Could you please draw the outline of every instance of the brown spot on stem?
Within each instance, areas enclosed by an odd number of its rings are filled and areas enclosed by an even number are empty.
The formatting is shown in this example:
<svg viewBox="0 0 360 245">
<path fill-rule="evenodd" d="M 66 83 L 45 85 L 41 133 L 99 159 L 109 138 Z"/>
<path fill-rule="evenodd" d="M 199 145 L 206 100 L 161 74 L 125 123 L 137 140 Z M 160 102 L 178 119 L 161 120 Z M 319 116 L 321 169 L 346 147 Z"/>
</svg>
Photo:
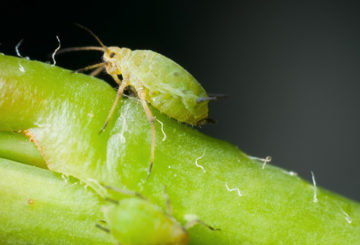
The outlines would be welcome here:
<svg viewBox="0 0 360 245">
<path fill-rule="evenodd" d="M 28 138 L 30 142 L 32 142 L 39 151 L 44 160 L 46 164 L 46 166 L 50 167 L 49 166 L 49 165 L 46 157 L 42 149 L 42 148 L 35 138 L 35 136 L 31 133 L 30 129 L 25 129 L 27 130 L 17 131 L 22 134 Z"/>
</svg>

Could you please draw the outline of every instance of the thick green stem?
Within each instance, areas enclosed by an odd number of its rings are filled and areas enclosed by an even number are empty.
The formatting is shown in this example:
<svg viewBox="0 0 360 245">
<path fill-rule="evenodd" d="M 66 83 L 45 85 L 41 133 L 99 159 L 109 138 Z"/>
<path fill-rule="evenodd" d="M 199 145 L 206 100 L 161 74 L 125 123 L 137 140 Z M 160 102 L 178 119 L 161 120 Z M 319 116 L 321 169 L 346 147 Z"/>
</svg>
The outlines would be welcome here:
<svg viewBox="0 0 360 245">
<path fill-rule="evenodd" d="M 350 244 L 355 244 L 360 242 L 360 208 L 359 204 L 314 186 L 291 174 L 284 170 L 268 165 L 265 169 L 261 168 L 262 163 L 249 157 L 234 146 L 222 141 L 211 138 L 152 109 L 157 119 L 156 128 L 156 147 L 154 167 L 150 179 L 146 181 L 150 152 L 150 126 L 138 100 L 130 98 L 121 100 L 115 114 L 104 133 L 98 134 L 115 96 L 115 91 L 102 81 L 45 64 L 7 56 L 0 56 L 0 128 L 7 131 L 21 131 L 33 140 L 44 158 L 49 169 L 67 175 L 73 176 L 90 185 L 101 195 L 110 195 L 98 184 L 103 184 L 132 190 L 140 192 L 156 204 L 165 207 L 163 191 L 165 184 L 173 207 L 175 218 L 184 224 L 186 215 L 195 215 L 208 224 L 222 230 L 214 232 L 202 226 L 197 226 L 190 230 L 190 244 Z"/>
<path fill-rule="evenodd" d="M 67 244 L 85 244 L 89 245 L 94 244 L 115 244 L 110 235 L 95 227 L 95 224 L 103 218 L 100 208 L 101 201 L 97 195 L 72 178 L 62 179 L 60 174 L 55 174 L 49 171 L 32 166 L 25 165 L 20 163 L 0 158 L 0 216 L 1 220 L 0 231 L 0 244 L 4 245 L 25 244 Z"/>
<path fill-rule="evenodd" d="M 40 153 L 36 148 L 34 144 L 30 144 L 28 139 L 23 135 L 16 133 L 0 131 L 0 157 L 20 162 L 22 163 L 34 165 L 43 168 L 47 168 L 45 162 Z"/>
</svg>

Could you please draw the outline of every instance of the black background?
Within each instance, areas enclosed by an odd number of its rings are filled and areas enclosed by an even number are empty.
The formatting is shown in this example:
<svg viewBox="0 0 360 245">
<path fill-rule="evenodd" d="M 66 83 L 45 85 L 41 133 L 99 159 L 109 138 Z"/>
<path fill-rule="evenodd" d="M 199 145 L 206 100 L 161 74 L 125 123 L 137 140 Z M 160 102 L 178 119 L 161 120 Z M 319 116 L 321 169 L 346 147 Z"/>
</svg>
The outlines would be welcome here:
<svg viewBox="0 0 360 245">
<path fill-rule="evenodd" d="M 210 116 L 219 122 L 215 125 L 207 125 L 199 129 L 212 136 L 232 142 L 248 154 L 261 157 L 271 155 L 275 165 L 294 171 L 304 178 L 310 180 L 310 171 L 314 171 L 318 184 L 356 200 L 360 201 L 360 153 L 360 95 L 360 10 L 358 1 L 273 1 L 269 0 L 237 1 L 127 1 L 88 1 L 78 5 L 78 2 L 69 3 L 32 1 L 1 2 L 0 33 L 0 52 L 15 56 L 14 48 L 20 39 L 25 39 L 20 49 L 22 55 L 38 60 L 49 61 L 49 55 L 57 46 L 55 35 L 59 35 L 63 47 L 91 45 L 97 44 L 89 34 L 73 25 L 77 22 L 89 27 L 108 45 L 124 46 L 134 49 L 151 49 L 167 56 L 180 64 L 196 77 L 208 92 L 228 94 L 230 98 L 211 103 Z M 56 58 L 59 66 L 74 69 L 98 62 L 101 54 L 93 51 L 63 55 Z"/>
</svg>

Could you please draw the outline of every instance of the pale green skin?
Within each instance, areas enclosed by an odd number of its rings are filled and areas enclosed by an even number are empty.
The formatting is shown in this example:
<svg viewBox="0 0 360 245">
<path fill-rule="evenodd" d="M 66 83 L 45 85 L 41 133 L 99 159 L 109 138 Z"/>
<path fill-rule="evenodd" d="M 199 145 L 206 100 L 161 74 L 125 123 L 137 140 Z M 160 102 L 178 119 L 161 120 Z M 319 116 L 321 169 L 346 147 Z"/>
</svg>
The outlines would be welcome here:
<svg viewBox="0 0 360 245">
<path fill-rule="evenodd" d="M 145 200 L 137 198 L 122 199 L 118 204 L 107 205 L 103 209 L 105 219 L 114 238 L 118 240 L 121 245 L 184 245 L 188 243 L 189 239 L 188 233 L 186 231 L 181 225 L 172 218 L 163 213 L 163 211 L 158 207 Z"/>
<path fill-rule="evenodd" d="M 204 123 L 208 116 L 208 101 L 197 103 L 197 99 L 209 97 L 205 90 L 193 76 L 178 64 L 170 59 L 162 55 L 150 50 L 138 50 L 132 51 L 126 48 L 112 47 L 108 47 L 103 56 L 104 61 L 108 62 L 106 69 L 109 74 L 123 75 L 124 80 L 128 79 L 129 83 L 137 92 L 144 90 L 146 101 L 163 113 L 181 122 L 193 125 L 198 125 Z"/>
</svg>

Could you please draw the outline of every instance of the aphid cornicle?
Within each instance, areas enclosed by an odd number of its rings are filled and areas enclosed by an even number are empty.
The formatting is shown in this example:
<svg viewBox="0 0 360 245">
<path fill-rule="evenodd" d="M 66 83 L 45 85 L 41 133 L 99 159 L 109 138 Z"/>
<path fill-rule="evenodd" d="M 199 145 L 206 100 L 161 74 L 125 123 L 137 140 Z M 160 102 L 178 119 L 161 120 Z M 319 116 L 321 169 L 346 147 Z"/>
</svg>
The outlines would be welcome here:
<svg viewBox="0 0 360 245">
<path fill-rule="evenodd" d="M 81 71 L 96 69 L 90 74 L 95 76 L 104 70 L 114 79 L 119 86 L 116 98 L 101 131 L 103 131 L 108 123 L 113 113 L 120 98 L 128 86 L 131 86 L 140 100 L 151 126 L 152 137 L 151 146 L 150 166 L 148 172 L 149 177 L 153 165 L 155 148 L 155 121 L 147 103 L 150 103 L 152 106 L 168 116 L 181 122 L 196 126 L 205 123 L 208 116 L 208 102 L 214 98 L 208 96 L 204 89 L 192 75 L 179 65 L 170 59 L 162 55 L 150 50 L 133 50 L 113 46 L 107 47 L 101 41 L 92 31 L 83 26 L 79 25 L 82 28 L 88 31 L 99 43 L 101 47 L 92 46 L 64 49 L 60 52 L 88 50 L 103 51 L 103 62 L 80 69 Z M 122 81 L 118 76 L 122 75 Z"/>
</svg>

